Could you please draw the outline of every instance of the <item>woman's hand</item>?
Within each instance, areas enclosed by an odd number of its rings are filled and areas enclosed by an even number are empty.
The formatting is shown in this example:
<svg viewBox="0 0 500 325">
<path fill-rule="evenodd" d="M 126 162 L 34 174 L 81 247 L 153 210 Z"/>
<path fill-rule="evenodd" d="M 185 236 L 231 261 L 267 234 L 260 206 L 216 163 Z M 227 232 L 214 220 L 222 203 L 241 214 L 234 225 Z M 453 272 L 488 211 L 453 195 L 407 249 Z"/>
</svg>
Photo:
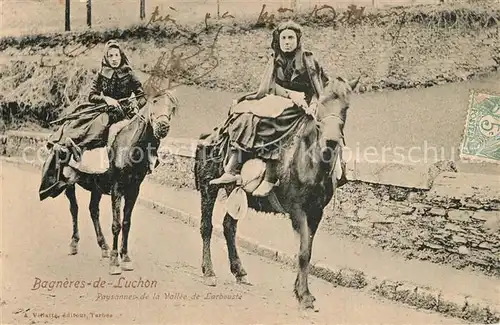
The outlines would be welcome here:
<svg viewBox="0 0 500 325">
<path fill-rule="evenodd" d="M 305 98 L 304 93 L 300 92 L 291 91 L 289 94 L 289 97 L 292 101 L 295 104 L 299 107 L 304 108 L 302 109 L 307 109 L 308 106 L 306 101 Z"/>
<path fill-rule="evenodd" d="M 120 104 L 119 103 L 116 99 L 106 96 L 104 98 L 107 105 L 110 106 L 118 108 L 120 108 Z"/>
</svg>

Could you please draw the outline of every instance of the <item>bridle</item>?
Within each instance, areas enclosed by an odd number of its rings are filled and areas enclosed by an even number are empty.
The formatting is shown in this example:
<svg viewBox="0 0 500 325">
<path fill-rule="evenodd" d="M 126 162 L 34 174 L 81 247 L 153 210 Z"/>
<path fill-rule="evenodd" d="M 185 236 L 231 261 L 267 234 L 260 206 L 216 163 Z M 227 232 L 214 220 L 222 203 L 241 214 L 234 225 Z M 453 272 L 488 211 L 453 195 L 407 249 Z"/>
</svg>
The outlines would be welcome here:
<svg viewBox="0 0 500 325">
<path fill-rule="evenodd" d="M 339 114 L 331 113 L 327 114 L 329 115 L 324 116 L 320 119 L 317 115 L 318 115 L 318 111 L 317 107 L 322 104 L 315 104 L 317 105 L 313 115 L 312 116 L 316 123 L 318 127 L 319 127 L 321 123 L 325 123 L 323 122 L 331 118 L 335 118 L 339 120 L 343 123 L 345 123 L 345 121 Z M 343 109 L 347 110 L 349 107 L 349 103 L 343 98 L 336 93 L 335 92 L 335 97 L 331 99 L 334 100 L 338 100 L 342 101 L 345 105 Z M 314 88 L 321 93 L 325 90 L 324 89 L 314 77 L 313 80 Z M 332 82 L 341 82 L 338 78 L 334 78 Z M 316 94 L 316 100 L 319 100 L 320 94 Z M 342 82 L 345 82 L 345 81 L 342 80 Z M 333 83 L 332 86 L 334 85 Z"/>
<path fill-rule="evenodd" d="M 153 124 L 153 113 L 151 108 L 151 104 L 157 103 L 159 98 L 166 96 L 169 98 L 170 104 L 174 104 L 174 108 L 171 108 L 171 111 L 167 113 L 162 113 L 155 117 L 156 120 L 162 117 L 166 117 L 166 123 L 170 123 L 172 114 L 175 110 L 175 108 L 178 104 L 177 98 L 169 92 L 162 93 L 164 94 L 156 96 L 152 99 L 146 99 L 147 104 L 142 115 L 140 111 L 135 114 L 139 119 L 148 124 Z"/>
<path fill-rule="evenodd" d="M 326 115 L 321 118 L 318 117 L 318 111 L 317 108 L 312 116 L 318 126 L 319 126 L 327 120 L 333 118 L 340 120 L 343 123 L 345 123 L 345 120 L 338 114 L 334 113 L 330 113 Z M 349 107 L 349 105 L 347 103 L 346 105 L 343 109 L 347 110 Z M 340 99 L 337 95 L 337 98 L 335 99 Z"/>
</svg>

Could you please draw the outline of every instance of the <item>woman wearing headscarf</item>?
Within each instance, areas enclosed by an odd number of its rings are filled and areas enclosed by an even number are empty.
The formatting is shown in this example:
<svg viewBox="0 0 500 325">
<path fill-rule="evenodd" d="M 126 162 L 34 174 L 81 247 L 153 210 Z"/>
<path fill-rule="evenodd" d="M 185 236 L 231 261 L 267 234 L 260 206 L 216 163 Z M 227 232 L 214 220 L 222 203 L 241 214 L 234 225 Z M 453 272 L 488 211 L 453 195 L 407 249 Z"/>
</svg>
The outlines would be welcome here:
<svg viewBox="0 0 500 325">
<path fill-rule="evenodd" d="M 98 111 L 83 113 L 76 119 L 67 121 L 50 137 L 47 145 L 48 149 L 54 148 L 54 151 L 62 150 L 74 156 L 75 160 L 79 160 L 83 150 L 89 150 L 106 146 L 111 125 L 130 117 L 147 103 L 141 82 L 133 72 L 129 60 L 116 40 L 111 40 L 106 43 L 103 57 L 101 61 L 101 68 L 94 81 L 88 97 L 89 102 L 78 106 L 75 112 L 90 108 L 94 106 L 104 104 L 105 109 Z M 63 162 L 47 161 L 42 177 L 42 187 L 40 191 L 40 196 L 45 198 L 45 193 L 52 190 L 53 185 L 59 183 L 61 188 L 64 182 L 60 182 L 59 174 L 51 174 L 50 168 L 57 164 L 68 164 L 69 157 Z M 150 172 L 154 167 L 150 162 Z M 63 168 L 55 168 L 61 170 Z"/>
<path fill-rule="evenodd" d="M 107 108 L 103 111 L 95 112 L 87 114 L 82 114 L 78 119 L 67 122 L 50 138 L 49 144 L 53 144 L 57 143 L 71 147 L 72 145 L 70 139 L 82 150 L 98 148 L 106 145 L 109 128 L 112 124 L 116 123 L 130 116 L 130 114 L 144 106 L 146 102 L 142 85 L 133 72 L 128 59 L 118 43 L 113 40 L 111 40 L 106 43 L 104 55 L 101 62 L 101 68 L 93 82 L 93 85 L 88 97 L 88 101 L 92 104 L 106 104 Z M 138 100 L 129 100 L 119 103 L 118 100 L 132 97 L 132 92 Z M 87 103 L 79 107 L 77 110 L 91 106 Z"/>
<path fill-rule="evenodd" d="M 238 100 L 226 125 L 230 140 L 231 150 L 228 161 L 224 168 L 224 173 L 220 178 L 212 180 L 210 184 L 217 184 L 232 183 L 239 178 L 238 172 L 241 167 L 240 151 L 247 152 L 254 151 L 257 146 L 272 142 L 284 135 L 296 125 L 300 117 L 309 112 L 309 107 L 315 95 L 320 96 L 318 86 L 323 87 L 328 83 L 329 79 L 317 61 L 312 58 L 312 53 L 302 48 L 302 27 L 293 21 L 281 23 L 274 31 L 271 46 L 274 53 L 264 74 L 258 91 L 243 97 Z M 258 196 L 266 193 L 276 184 L 276 160 L 279 154 L 278 150 L 269 150 L 256 153 L 268 163 L 263 184 L 251 194 Z M 291 99 L 294 105 L 290 107 L 280 108 L 279 103 L 274 104 L 268 100 L 267 93 Z"/>
</svg>

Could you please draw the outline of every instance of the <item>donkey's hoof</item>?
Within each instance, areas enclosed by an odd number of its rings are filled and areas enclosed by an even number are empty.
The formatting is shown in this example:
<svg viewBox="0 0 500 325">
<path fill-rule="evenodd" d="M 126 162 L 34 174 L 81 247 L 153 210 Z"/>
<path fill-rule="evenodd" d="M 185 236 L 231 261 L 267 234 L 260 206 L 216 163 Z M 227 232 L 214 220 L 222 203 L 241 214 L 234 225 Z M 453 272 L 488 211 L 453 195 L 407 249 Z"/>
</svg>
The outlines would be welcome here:
<svg viewBox="0 0 500 325">
<path fill-rule="evenodd" d="M 124 271 L 133 271 L 134 269 L 132 263 L 132 261 L 122 261 L 121 265 L 121 269 Z"/>
<path fill-rule="evenodd" d="M 238 284 L 240 284 L 252 286 L 253 285 L 250 281 L 249 283 L 247 276 L 237 276 L 236 279 Z"/>
<path fill-rule="evenodd" d="M 203 281 L 205 285 L 210 286 L 214 286 L 214 288 L 217 284 L 217 280 L 216 276 L 205 276 Z"/>
<path fill-rule="evenodd" d="M 118 275 L 122 273 L 122 271 L 119 265 L 111 265 L 110 268 L 110 275 Z"/>
<path fill-rule="evenodd" d="M 78 248 L 77 244 L 72 244 L 74 243 L 70 244 L 69 256 L 70 255 L 76 255 L 78 252 Z"/>
<path fill-rule="evenodd" d="M 314 301 L 316 300 L 315 297 L 310 294 L 306 295 L 304 295 L 304 296 L 301 300 L 300 304 L 303 309 L 313 309 L 314 311 Z"/>
<path fill-rule="evenodd" d="M 102 258 L 109 258 L 110 254 L 110 253 L 109 249 L 102 249 Z"/>
</svg>

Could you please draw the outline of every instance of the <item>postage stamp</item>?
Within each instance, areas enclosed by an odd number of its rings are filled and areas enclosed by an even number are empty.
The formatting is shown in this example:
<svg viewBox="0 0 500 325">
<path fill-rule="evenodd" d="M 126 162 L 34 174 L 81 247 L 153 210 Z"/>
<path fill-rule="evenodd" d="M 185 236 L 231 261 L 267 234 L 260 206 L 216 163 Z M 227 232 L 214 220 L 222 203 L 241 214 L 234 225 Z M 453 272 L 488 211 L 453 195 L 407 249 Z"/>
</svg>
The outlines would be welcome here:
<svg viewBox="0 0 500 325">
<path fill-rule="evenodd" d="M 479 91 L 471 91 L 469 103 L 469 107 L 466 120 L 463 140 L 460 153 L 461 159 L 479 161 L 500 163 L 500 95 Z"/>
</svg>

